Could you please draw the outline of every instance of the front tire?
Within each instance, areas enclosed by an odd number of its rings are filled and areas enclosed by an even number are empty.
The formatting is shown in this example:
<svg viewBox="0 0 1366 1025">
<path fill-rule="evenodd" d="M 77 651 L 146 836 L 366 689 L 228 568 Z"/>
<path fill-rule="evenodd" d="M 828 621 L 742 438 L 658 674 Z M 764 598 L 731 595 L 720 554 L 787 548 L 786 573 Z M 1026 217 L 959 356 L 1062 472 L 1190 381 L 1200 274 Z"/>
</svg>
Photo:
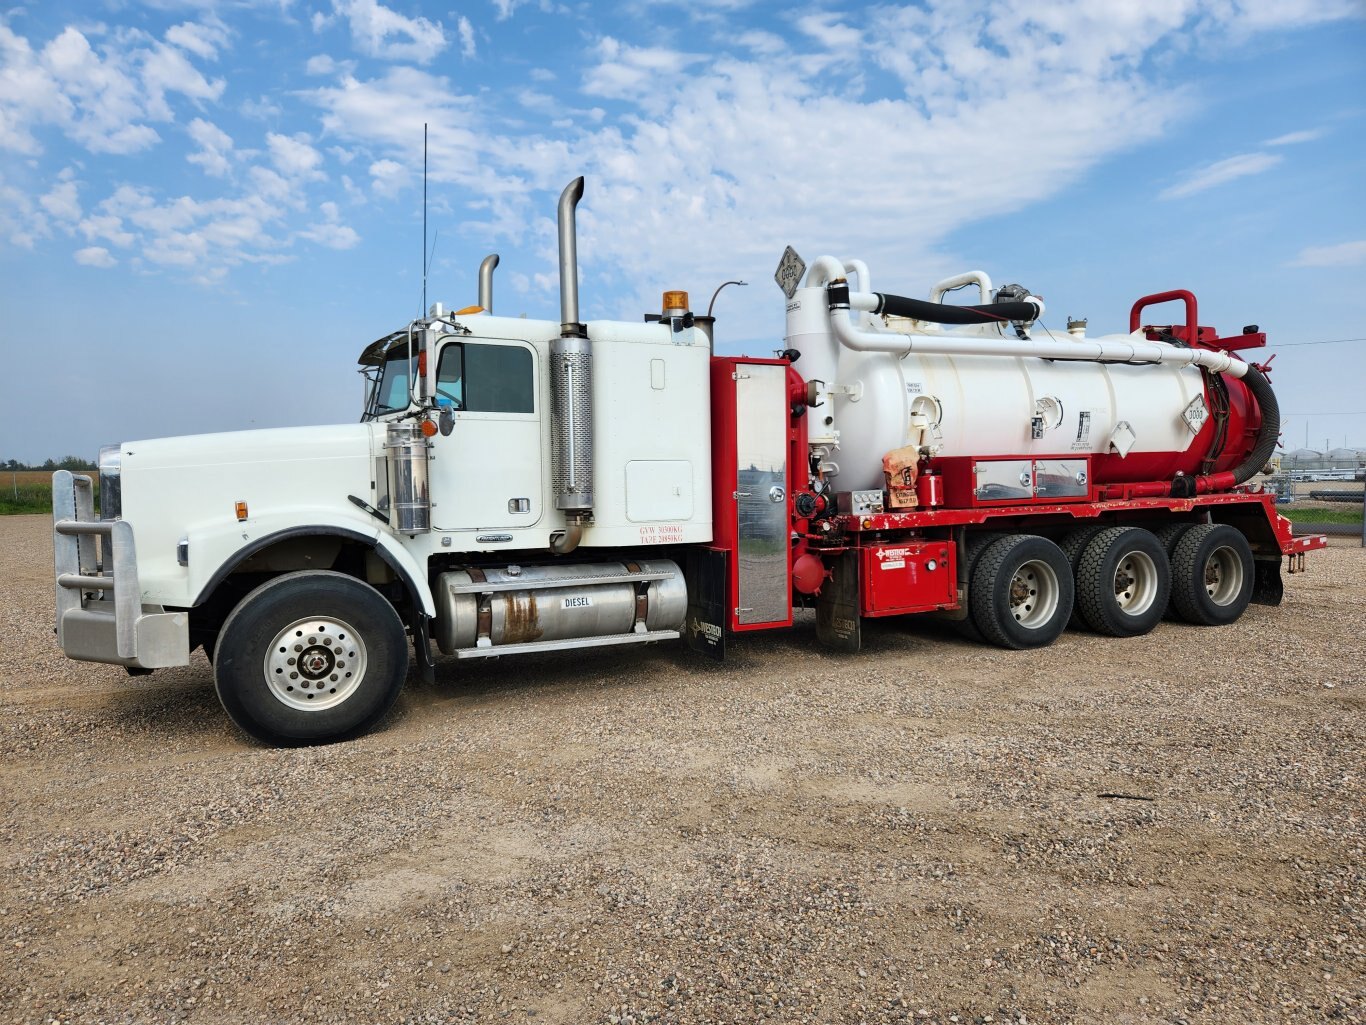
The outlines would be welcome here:
<svg viewBox="0 0 1366 1025">
<path fill-rule="evenodd" d="M 221 703 L 237 726 L 266 743 L 282 745 L 325 743 L 360 734 L 374 726 L 393 705 L 409 670 L 404 626 L 392 604 L 368 583 L 334 571 L 306 571 L 274 578 L 248 594 L 231 613 L 220 632 L 215 653 L 215 685 Z"/>
</svg>

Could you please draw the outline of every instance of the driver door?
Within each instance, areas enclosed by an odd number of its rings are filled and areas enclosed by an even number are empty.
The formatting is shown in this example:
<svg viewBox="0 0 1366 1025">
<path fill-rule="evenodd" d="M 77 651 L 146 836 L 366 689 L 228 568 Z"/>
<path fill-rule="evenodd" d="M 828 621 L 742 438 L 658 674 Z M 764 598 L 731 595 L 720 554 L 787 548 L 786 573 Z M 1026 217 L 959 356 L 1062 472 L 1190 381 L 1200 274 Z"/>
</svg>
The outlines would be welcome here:
<svg viewBox="0 0 1366 1025">
<path fill-rule="evenodd" d="M 531 527 L 542 518 L 541 395 L 536 383 L 540 380 L 537 353 L 529 343 L 515 340 L 470 338 L 446 343 L 441 350 L 437 374 L 437 396 L 453 403 L 454 428 L 449 436 L 433 437 L 430 483 L 433 529 L 447 532 Z"/>
</svg>

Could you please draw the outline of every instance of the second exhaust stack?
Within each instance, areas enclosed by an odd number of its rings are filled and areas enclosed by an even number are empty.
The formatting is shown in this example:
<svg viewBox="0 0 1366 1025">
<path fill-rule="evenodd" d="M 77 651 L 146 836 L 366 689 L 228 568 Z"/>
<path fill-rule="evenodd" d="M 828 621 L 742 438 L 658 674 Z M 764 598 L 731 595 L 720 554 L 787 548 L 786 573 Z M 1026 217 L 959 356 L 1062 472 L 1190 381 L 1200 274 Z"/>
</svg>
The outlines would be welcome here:
<svg viewBox="0 0 1366 1025">
<path fill-rule="evenodd" d="M 572 522 L 579 523 L 591 517 L 593 505 L 592 350 L 585 326 L 579 322 L 575 209 L 584 192 L 584 177 L 578 177 L 563 190 L 558 207 L 561 310 L 561 336 L 551 341 L 552 455 L 552 485 L 556 508 L 566 513 Z"/>
</svg>

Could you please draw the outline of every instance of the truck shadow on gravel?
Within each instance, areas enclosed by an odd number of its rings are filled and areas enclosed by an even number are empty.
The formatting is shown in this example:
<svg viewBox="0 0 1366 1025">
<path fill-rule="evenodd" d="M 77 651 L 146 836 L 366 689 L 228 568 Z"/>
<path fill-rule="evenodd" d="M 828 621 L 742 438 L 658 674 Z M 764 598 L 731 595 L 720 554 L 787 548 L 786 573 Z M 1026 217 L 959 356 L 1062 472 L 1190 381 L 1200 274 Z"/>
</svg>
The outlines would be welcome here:
<svg viewBox="0 0 1366 1025">
<path fill-rule="evenodd" d="M 120 687 L 92 695 L 88 712 L 92 728 L 133 739 L 154 738 L 158 746 L 179 747 L 200 742 L 215 747 L 225 744 L 255 744 L 236 730 L 226 718 L 215 691 L 212 670 L 205 662 L 195 659 L 186 667 L 160 671 L 150 678 L 129 677 Z"/>
<path fill-rule="evenodd" d="M 919 622 L 912 630 L 903 623 L 864 623 L 862 652 L 846 653 L 822 648 L 817 641 L 813 614 L 799 611 L 791 627 L 730 638 L 725 661 L 718 662 L 690 650 L 680 641 L 583 653 L 573 651 L 467 661 L 438 657 L 435 685 L 423 684 L 415 666 L 411 668 L 401 704 L 413 709 L 456 703 L 483 703 L 525 699 L 530 693 L 546 699 L 586 689 L 597 692 L 608 690 L 637 691 L 642 697 L 671 687 L 734 678 L 771 666 L 774 660 L 794 660 L 794 664 L 856 662 L 869 656 L 896 654 L 933 658 L 937 647 L 947 645 L 959 648 L 970 646 L 947 623 Z M 385 722 L 392 725 L 393 714 Z"/>
</svg>

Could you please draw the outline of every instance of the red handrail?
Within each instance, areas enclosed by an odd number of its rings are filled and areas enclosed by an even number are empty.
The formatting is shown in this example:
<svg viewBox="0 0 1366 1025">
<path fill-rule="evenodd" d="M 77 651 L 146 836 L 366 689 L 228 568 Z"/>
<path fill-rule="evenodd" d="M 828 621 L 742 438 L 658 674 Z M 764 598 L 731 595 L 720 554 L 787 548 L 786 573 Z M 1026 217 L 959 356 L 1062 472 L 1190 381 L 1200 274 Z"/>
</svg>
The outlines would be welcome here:
<svg viewBox="0 0 1366 1025">
<path fill-rule="evenodd" d="M 1140 325 L 1140 313 L 1146 307 L 1180 299 L 1185 304 L 1186 316 L 1186 344 L 1193 345 L 1198 341 L 1198 323 L 1197 304 L 1195 296 L 1189 290 L 1175 290 L 1146 296 L 1134 303 L 1130 315 L 1130 332 L 1136 331 Z"/>
</svg>

